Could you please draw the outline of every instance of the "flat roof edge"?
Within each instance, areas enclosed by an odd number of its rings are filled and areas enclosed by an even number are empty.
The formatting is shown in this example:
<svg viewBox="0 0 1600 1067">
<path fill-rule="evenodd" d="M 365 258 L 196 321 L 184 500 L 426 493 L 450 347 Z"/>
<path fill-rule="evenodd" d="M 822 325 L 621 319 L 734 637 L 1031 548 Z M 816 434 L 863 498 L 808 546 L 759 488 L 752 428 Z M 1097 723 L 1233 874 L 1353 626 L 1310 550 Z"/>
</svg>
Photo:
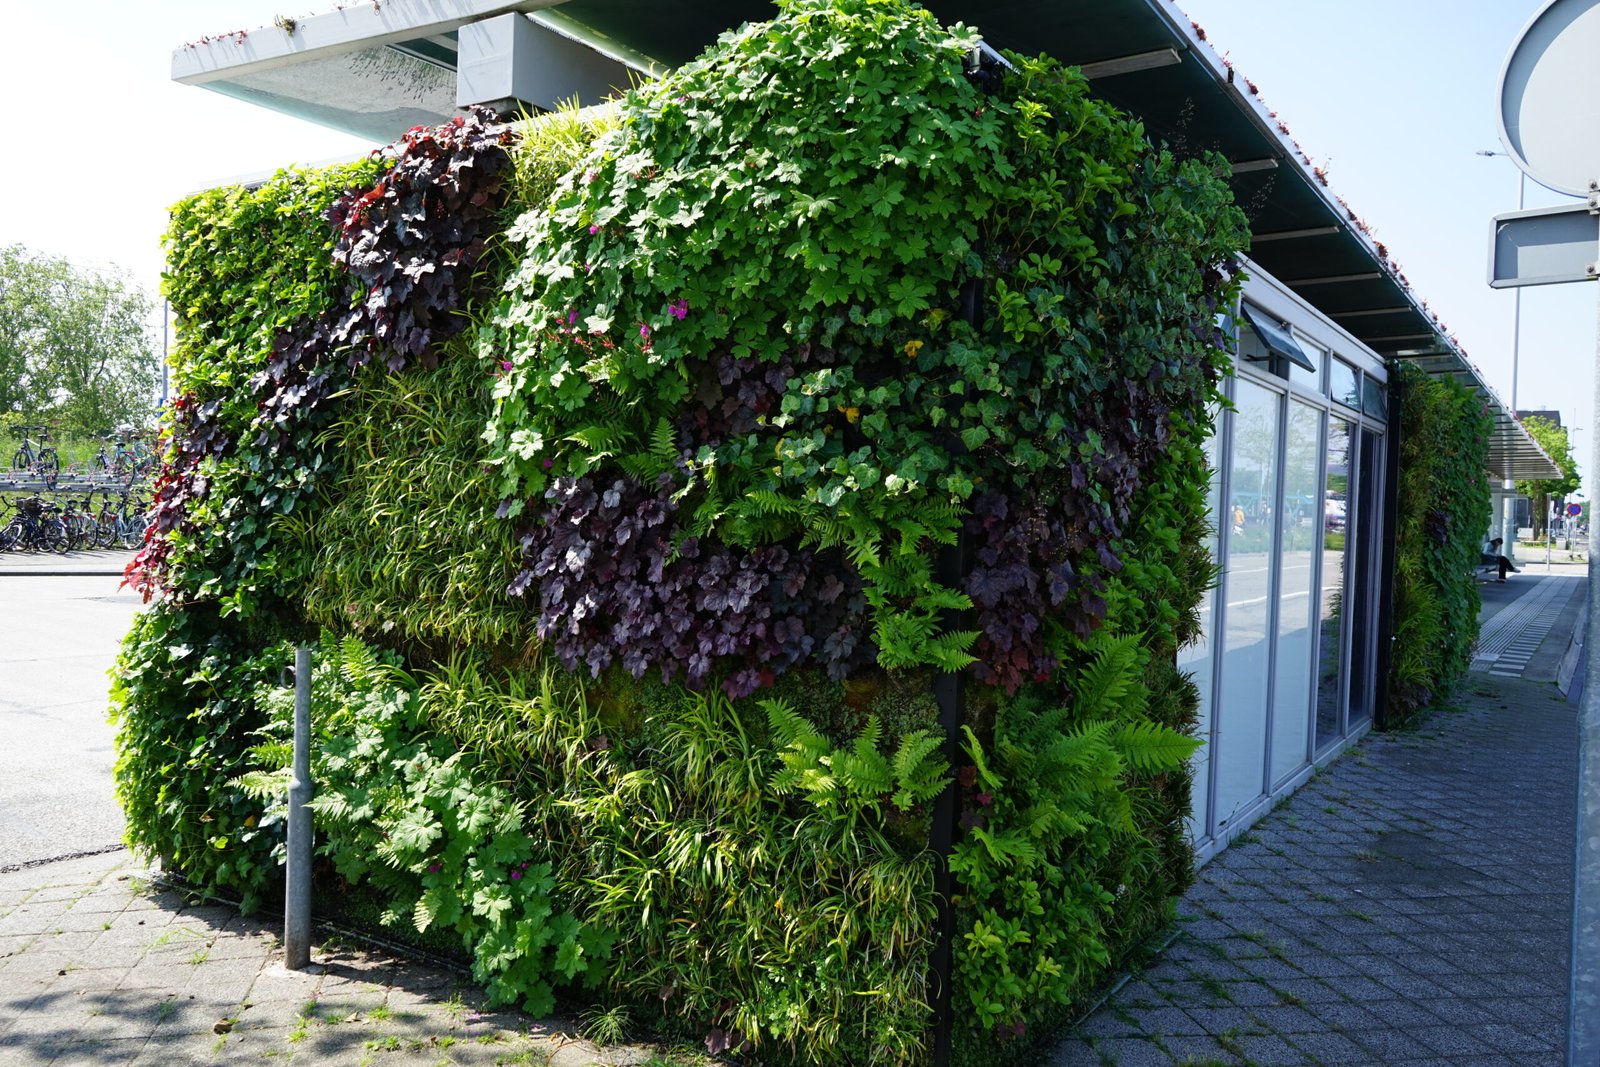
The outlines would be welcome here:
<svg viewBox="0 0 1600 1067">
<path fill-rule="evenodd" d="M 509 12 L 529 13 L 558 5 L 564 0 L 358 0 L 335 11 L 250 30 L 233 31 L 194 41 L 172 51 L 171 80 L 195 85 L 287 66 L 313 58 L 334 56 L 455 30 L 462 25 Z"/>
</svg>

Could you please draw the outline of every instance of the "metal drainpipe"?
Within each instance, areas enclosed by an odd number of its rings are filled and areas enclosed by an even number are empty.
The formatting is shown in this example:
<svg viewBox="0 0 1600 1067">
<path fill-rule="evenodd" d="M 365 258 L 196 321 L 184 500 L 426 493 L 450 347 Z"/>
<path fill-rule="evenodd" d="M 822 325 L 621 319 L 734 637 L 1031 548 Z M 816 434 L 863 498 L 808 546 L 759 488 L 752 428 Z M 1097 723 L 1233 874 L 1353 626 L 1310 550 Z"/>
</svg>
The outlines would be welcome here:
<svg viewBox="0 0 1600 1067">
<path fill-rule="evenodd" d="M 929 963 L 933 981 L 932 1005 L 934 1016 L 932 1067 L 950 1067 L 953 1045 L 953 952 L 956 924 L 953 905 L 954 879 L 948 863 L 957 833 L 960 813 L 959 785 L 953 777 L 935 800 L 930 831 L 930 847 L 938 858 L 935 870 L 935 894 L 938 901 L 938 937 Z M 945 739 L 945 754 L 953 770 L 961 764 L 960 728 L 965 720 L 965 671 L 941 673 L 932 684 L 940 726 Z M 936 580 L 947 588 L 961 589 L 970 567 L 970 549 L 964 529 L 953 546 L 941 546 L 936 559 Z M 968 58 L 966 74 L 981 87 L 1010 65 L 989 47 L 980 44 Z M 966 280 L 960 294 L 959 314 L 975 331 L 981 328 L 983 284 L 980 276 Z M 958 436 L 951 434 L 950 452 L 959 456 L 967 451 Z M 955 614 L 945 620 L 946 629 L 964 629 L 962 616 Z M 981 246 L 974 247 L 981 257 Z"/>
<path fill-rule="evenodd" d="M 1385 435 L 1385 489 L 1382 514 L 1383 528 L 1379 566 L 1380 586 L 1378 604 L 1378 647 L 1376 662 L 1375 726 L 1382 730 L 1393 725 L 1389 711 L 1389 677 L 1394 636 L 1393 615 L 1399 505 L 1400 448 L 1403 425 L 1404 382 L 1399 375 L 1390 373 L 1387 431 Z"/>
</svg>

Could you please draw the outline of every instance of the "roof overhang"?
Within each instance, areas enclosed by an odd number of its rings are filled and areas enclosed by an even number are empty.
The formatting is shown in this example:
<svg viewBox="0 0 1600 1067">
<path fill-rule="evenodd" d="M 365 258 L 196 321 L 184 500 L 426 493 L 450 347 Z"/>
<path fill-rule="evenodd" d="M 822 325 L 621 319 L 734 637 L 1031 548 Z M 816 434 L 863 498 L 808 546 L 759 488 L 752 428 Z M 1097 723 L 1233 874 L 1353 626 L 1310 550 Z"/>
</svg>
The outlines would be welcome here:
<svg viewBox="0 0 1600 1067">
<path fill-rule="evenodd" d="M 1479 394 L 1492 421 L 1486 469 L 1497 478 L 1535 481 L 1560 479 L 1565 476 L 1559 467 L 1531 436 L 1517 416 L 1484 381 L 1481 371 L 1457 351 L 1440 348 L 1435 350 L 1408 353 L 1403 358 L 1430 375 L 1454 381 Z"/>
<path fill-rule="evenodd" d="M 533 111 L 551 109 L 573 98 L 592 104 L 666 68 L 589 28 L 549 12 L 563 0 L 360 0 L 323 15 L 281 20 L 271 26 L 202 38 L 172 52 L 172 78 L 341 131 L 387 144 L 412 126 L 438 124 L 471 104 L 522 105 Z"/>
<path fill-rule="evenodd" d="M 1454 377 L 1479 393 L 1496 417 L 1491 470 L 1503 478 L 1559 478 L 1559 472 L 1507 409 L 1353 210 L 1328 189 L 1327 180 L 1248 81 L 1206 43 L 1204 31 L 1167 0 L 922 0 L 941 21 L 976 23 L 992 46 L 1049 55 L 1084 68 L 1097 94 L 1142 120 L 1151 138 L 1184 153 L 1217 152 L 1229 162 L 1230 183 L 1253 228 L 1249 258 L 1375 352 Z M 173 53 L 173 77 L 379 141 L 390 141 L 412 125 L 441 122 L 475 97 L 503 90 L 535 110 L 572 99 L 588 105 L 613 88 L 687 62 L 726 30 L 776 13 L 769 0 L 654 0 L 645 12 L 637 0 L 360 0 L 332 13 L 196 42 Z M 511 86 L 503 59 L 539 74 Z M 492 20 L 515 30 L 490 33 Z"/>
</svg>

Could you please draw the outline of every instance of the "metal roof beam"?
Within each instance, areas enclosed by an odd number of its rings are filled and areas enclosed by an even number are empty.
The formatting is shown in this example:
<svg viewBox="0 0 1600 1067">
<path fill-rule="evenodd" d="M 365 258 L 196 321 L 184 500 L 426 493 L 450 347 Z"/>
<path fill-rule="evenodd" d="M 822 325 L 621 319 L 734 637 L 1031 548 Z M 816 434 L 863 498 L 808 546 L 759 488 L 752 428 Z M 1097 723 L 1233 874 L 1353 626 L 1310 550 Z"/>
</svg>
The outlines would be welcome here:
<svg viewBox="0 0 1600 1067">
<path fill-rule="evenodd" d="M 1413 312 L 1415 308 L 1408 305 L 1345 311 L 1339 311 L 1327 313 L 1331 318 L 1338 319 L 1356 318 Z"/>
<path fill-rule="evenodd" d="M 1241 174 L 1278 169 L 1279 160 L 1272 157 L 1234 162 L 1229 163 L 1230 176 L 1236 176 Z"/>
<path fill-rule="evenodd" d="M 1374 280 L 1384 277 L 1381 272 L 1376 271 L 1341 275 L 1327 276 L 1285 280 L 1284 284 L 1292 287 L 1310 285 L 1333 284 Z"/>
<path fill-rule="evenodd" d="M 1176 49 L 1168 47 L 1151 51 L 1083 64 L 1080 68 L 1085 78 L 1092 80 L 1180 64 L 1183 58 Z"/>
<path fill-rule="evenodd" d="M 1338 234 L 1341 230 L 1340 226 L 1331 225 L 1256 234 L 1252 234 L 1251 239 L 1252 244 L 1274 241 L 1306 238 Z M 1234 167 L 1236 174 L 1238 165 Z"/>
</svg>

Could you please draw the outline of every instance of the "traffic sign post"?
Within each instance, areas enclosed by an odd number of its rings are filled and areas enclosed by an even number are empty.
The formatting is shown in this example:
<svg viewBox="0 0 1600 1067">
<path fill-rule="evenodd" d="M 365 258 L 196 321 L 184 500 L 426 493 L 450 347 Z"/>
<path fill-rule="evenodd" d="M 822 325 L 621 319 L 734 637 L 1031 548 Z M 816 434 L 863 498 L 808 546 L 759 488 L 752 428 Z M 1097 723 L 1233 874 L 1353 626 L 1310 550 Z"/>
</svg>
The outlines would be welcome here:
<svg viewBox="0 0 1600 1067">
<path fill-rule="evenodd" d="M 1491 238 L 1490 285 L 1496 288 L 1595 280 L 1600 269 L 1600 113 L 1594 107 L 1600 88 L 1600 0 L 1549 0 L 1524 28 L 1509 53 L 1501 75 L 1499 117 L 1501 139 L 1513 161 L 1528 177 L 1557 192 L 1587 198 L 1587 204 L 1497 216 Z M 1575 854 L 1567 1062 L 1575 1067 L 1600 1066 L 1600 580 L 1590 552 L 1587 610 L 1586 674 L 1579 724 L 1579 804 Z M 1600 412 L 1600 325 L 1597 321 L 1594 385 L 1595 410 Z M 1590 477 L 1600 478 L 1600 434 L 1596 434 L 1589 467 Z"/>
<path fill-rule="evenodd" d="M 1533 209 L 1501 214 L 1493 217 L 1490 238 L 1489 283 L 1492 289 L 1596 280 L 1600 275 L 1600 216 L 1596 210 L 1597 194 L 1591 194 L 1588 203 Z"/>
</svg>

